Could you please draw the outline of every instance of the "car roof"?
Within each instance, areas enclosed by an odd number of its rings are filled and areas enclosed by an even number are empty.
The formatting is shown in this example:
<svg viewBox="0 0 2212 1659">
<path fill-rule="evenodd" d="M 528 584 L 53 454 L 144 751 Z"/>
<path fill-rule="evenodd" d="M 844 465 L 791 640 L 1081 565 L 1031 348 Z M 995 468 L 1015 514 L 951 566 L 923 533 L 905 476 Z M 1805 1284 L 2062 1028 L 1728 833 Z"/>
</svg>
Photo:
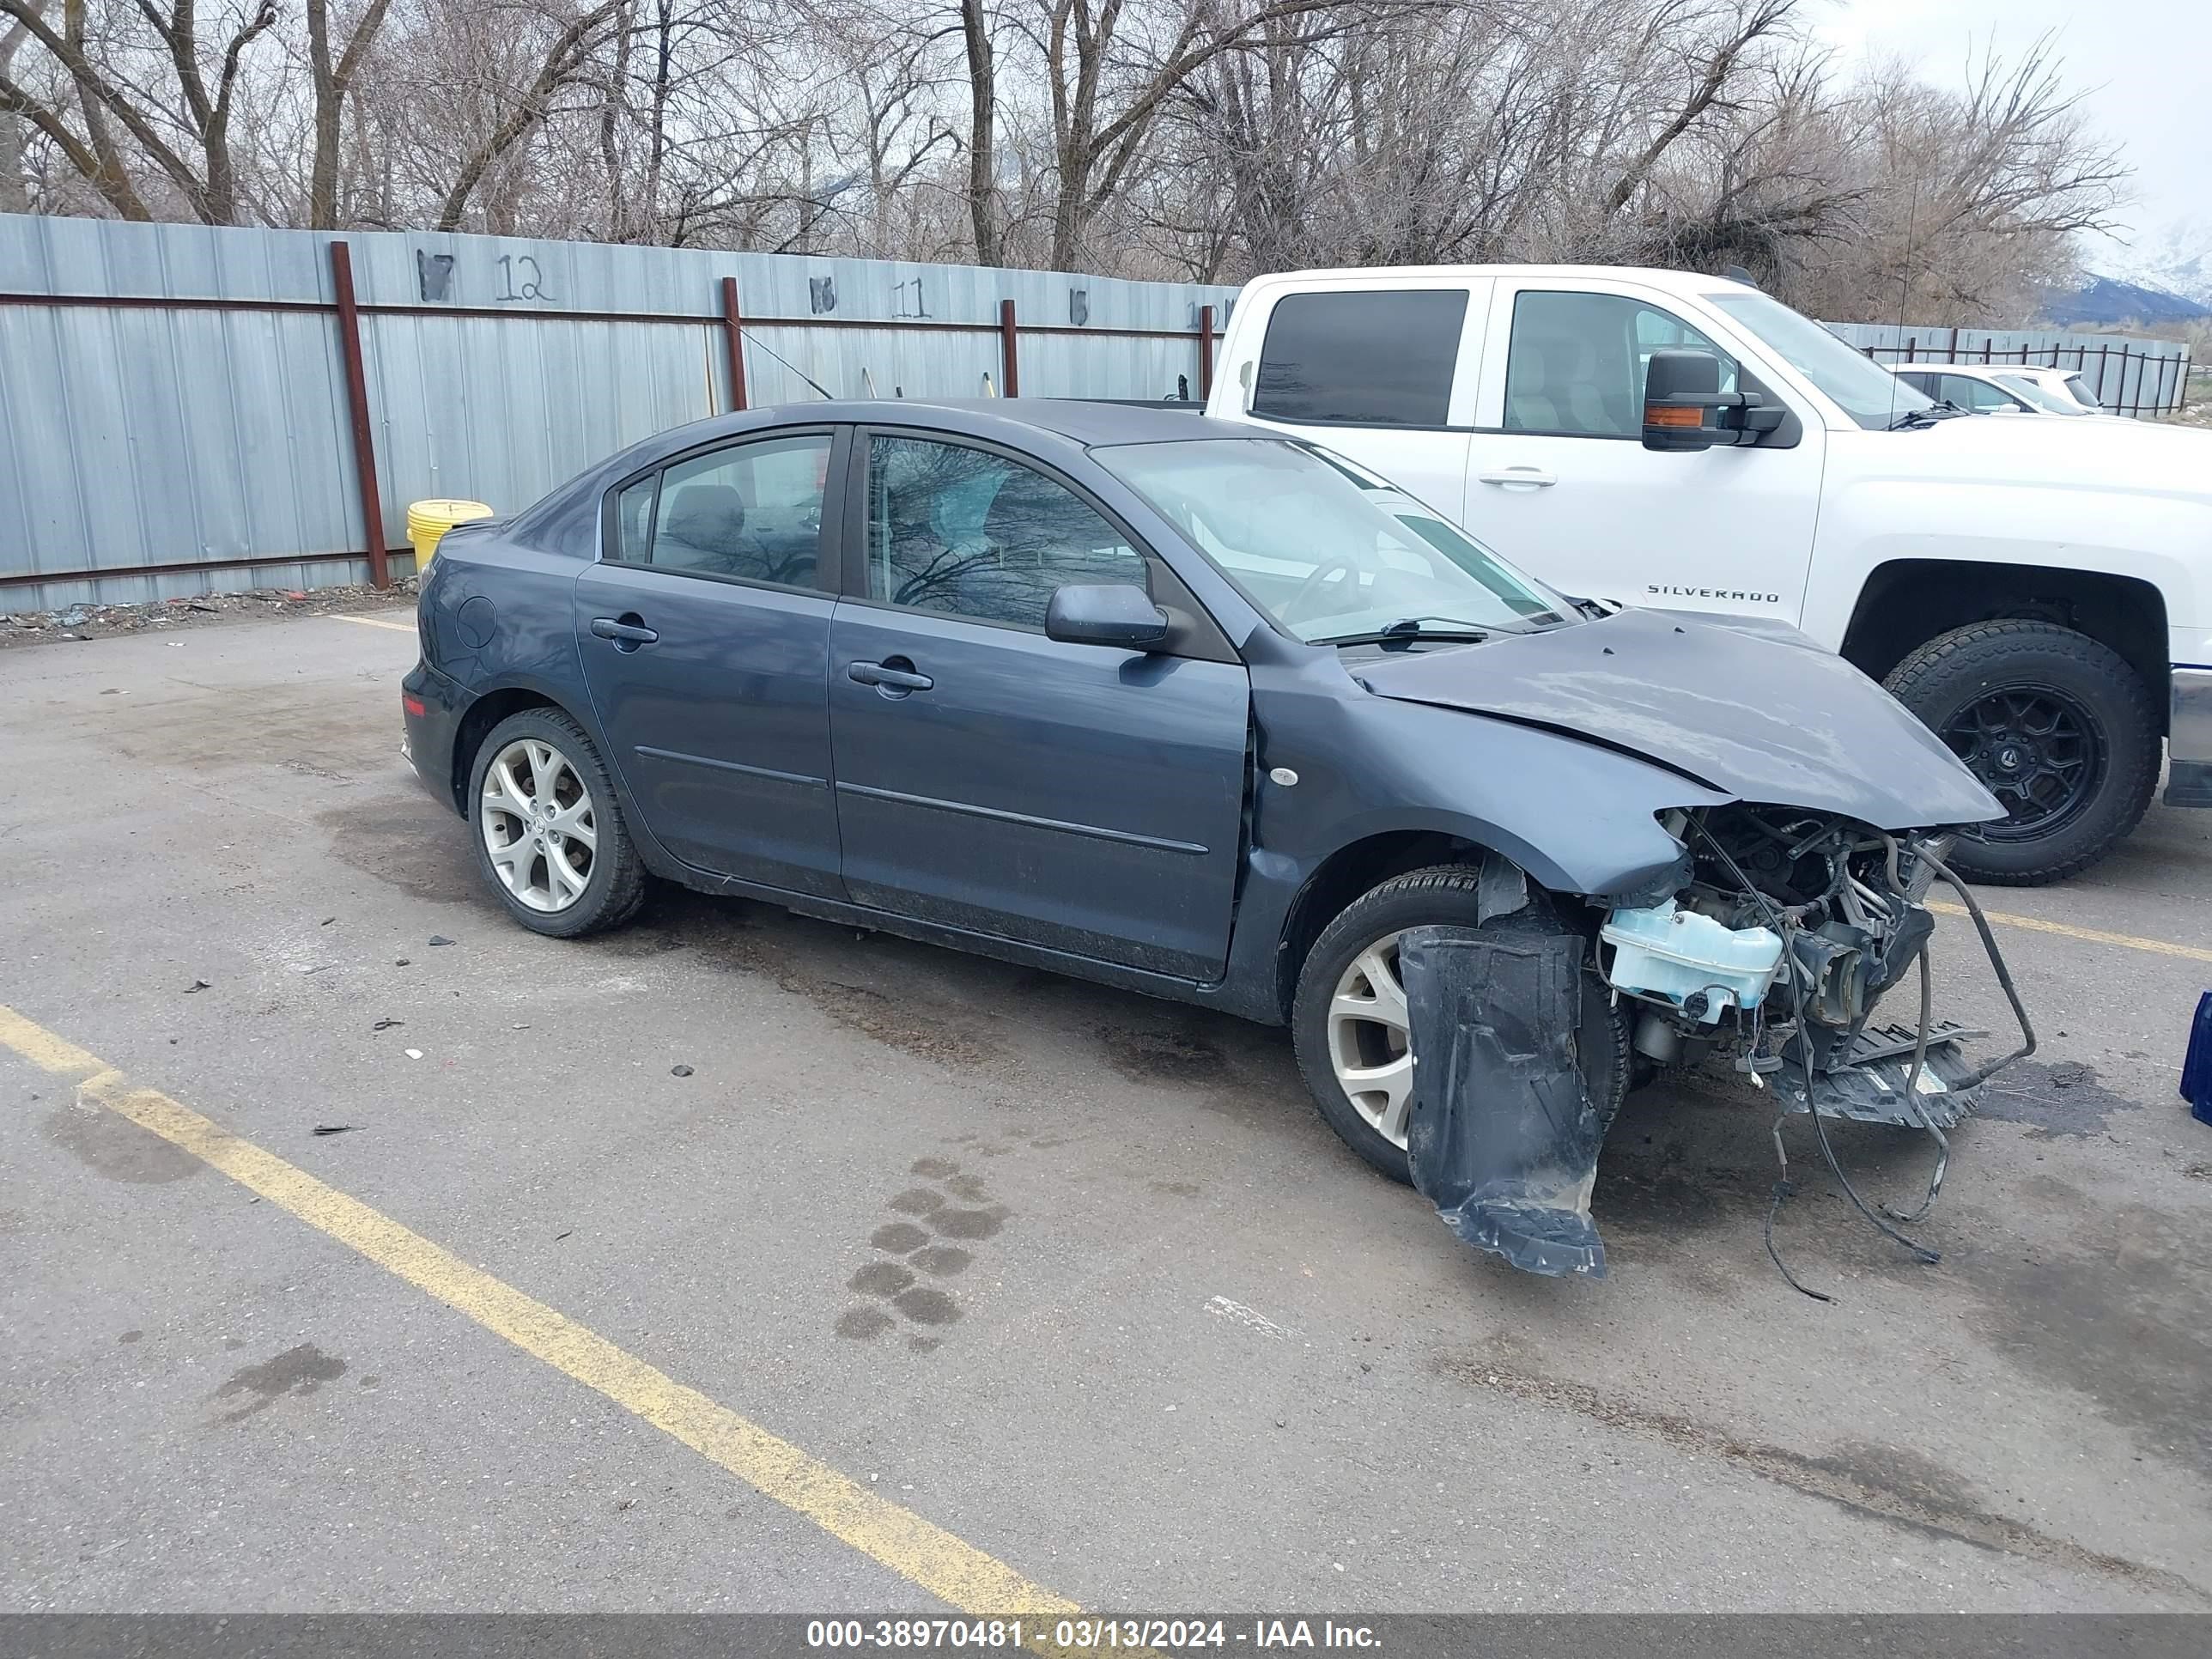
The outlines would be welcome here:
<svg viewBox="0 0 2212 1659">
<path fill-rule="evenodd" d="M 1208 417 L 1195 405 L 1188 408 L 1148 404 L 1054 398 L 955 399 L 899 399 L 846 404 L 836 418 L 863 422 L 900 422 L 908 413 L 925 417 L 933 410 L 1030 427 L 1071 439 L 1086 447 L 1212 438 L 1259 438 L 1281 435 L 1255 425 Z"/>
<path fill-rule="evenodd" d="M 1245 287 L 1244 296 L 1280 289 L 1294 291 L 1310 283 L 1330 286 L 1348 283 L 1370 287 L 1489 278 L 1528 279 L 1601 279 L 1638 283 L 1668 293 L 1697 295 L 1759 292 L 1753 287 L 1734 279 L 1702 273 L 1652 267 L 1578 264 L 1443 264 L 1320 269 L 1269 274 L 1254 278 Z"/>
<path fill-rule="evenodd" d="M 2022 372 L 2020 366 L 1998 363 L 1978 364 L 1935 362 L 1897 366 L 1915 372 L 1930 374 L 1953 374 L 1990 381 L 2002 374 L 2017 374 Z"/>
<path fill-rule="evenodd" d="M 786 422 L 796 425 L 844 423 L 927 427 L 969 436 L 1020 443 L 1024 432 L 1048 434 L 1081 447 L 1206 439 L 1279 438 L 1281 434 L 1255 425 L 1207 417 L 1196 408 L 1045 398 L 945 399 L 896 398 L 811 401 L 762 407 L 714 417 L 658 434 L 647 445 L 672 452 L 731 435 L 761 432 Z"/>
</svg>

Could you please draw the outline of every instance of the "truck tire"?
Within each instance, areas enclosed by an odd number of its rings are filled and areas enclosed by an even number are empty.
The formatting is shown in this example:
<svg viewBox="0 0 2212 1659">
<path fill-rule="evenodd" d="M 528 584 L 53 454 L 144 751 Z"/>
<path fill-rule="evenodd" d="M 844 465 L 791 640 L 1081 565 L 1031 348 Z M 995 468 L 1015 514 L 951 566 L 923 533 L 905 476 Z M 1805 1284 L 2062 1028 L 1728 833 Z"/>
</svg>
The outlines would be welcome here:
<svg viewBox="0 0 2212 1659">
<path fill-rule="evenodd" d="M 1360 1061 L 1380 1074 L 1411 1050 L 1402 1024 L 1391 1031 L 1388 1008 L 1378 1008 L 1379 1020 L 1346 1022 L 1334 1012 L 1340 993 L 1363 983 L 1362 961 L 1390 981 L 1388 987 L 1367 984 L 1386 1004 L 1393 992 L 1403 999 L 1395 978 L 1395 942 L 1401 933 L 1422 926 L 1564 931 L 1540 894 L 1528 910 L 1480 921 L 1480 869 L 1471 866 L 1442 866 L 1417 871 L 1385 881 L 1352 903 L 1323 929 L 1303 963 L 1293 1005 L 1291 1027 L 1297 1066 L 1322 1117 L 1352 1150 L 1382 1174 L 1404 1184 L 1412 1182 L 1401 1125 L 1394 1135 L 1377 1121 L 1389 1115 L 1376 1098 L 1356 1105 L 1347 1088 L 1340 1060 Z M 1589 974 L 1578 1034 L 1579 1066 L 1590 1097 L 1609 1117 L 1629 1087 L 1631 1054 L 1627 1025 L 1602 980 Z"/>
<path fill-rule="evenodd" d="M 2139 823 L 2148 808 L 2160 769 L 2160 726 L 2156 706 L 2143 680 L 2116 652 L 2078 632 L 2041 621 L 2008 619 L 1979 623 L 1944 634 L 1910 654 L 1887 678 L 1886 688 L 1942 738 L 2009 811 L 2008 818 L 1961 838 L 1948 861 L 1961 876 L 2000 885 L 2039 885 L 2063 879 L 2094 865 Z"/>
</svg>

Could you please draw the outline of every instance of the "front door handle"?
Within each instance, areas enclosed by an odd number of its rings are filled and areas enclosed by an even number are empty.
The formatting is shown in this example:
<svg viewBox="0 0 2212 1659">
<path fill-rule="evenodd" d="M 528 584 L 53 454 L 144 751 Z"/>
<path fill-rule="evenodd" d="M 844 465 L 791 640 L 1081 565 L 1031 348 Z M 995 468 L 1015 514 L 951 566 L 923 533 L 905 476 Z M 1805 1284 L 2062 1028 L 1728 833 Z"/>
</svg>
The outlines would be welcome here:
<svg viewBox="0 0 2212 1659">
<path fill-rule="evenodd" d="M 1478 473 L 1478 480 L 1485 483 L 1504 486 L 1550 487 L 1558 482 L 1557 474 L 1533 466 L 1516 465 Z"/>
<path fill-rule="evenodd" d="M 589 625 L 594 636 L 633 647 L 656 642 L 659 637 L 656 631 L 632 621 L 598 617 Z"/>
<path fill-rule="evenodd" d="M 929 676 L 913 671 L 911 664 L 900 658 L 892 658 L 883 663 L 855 662 L 848 666 L 848 678 L 858 683 L 875 685 L 894 694 L 933 689 L 934 682 Z"/>
</svg>

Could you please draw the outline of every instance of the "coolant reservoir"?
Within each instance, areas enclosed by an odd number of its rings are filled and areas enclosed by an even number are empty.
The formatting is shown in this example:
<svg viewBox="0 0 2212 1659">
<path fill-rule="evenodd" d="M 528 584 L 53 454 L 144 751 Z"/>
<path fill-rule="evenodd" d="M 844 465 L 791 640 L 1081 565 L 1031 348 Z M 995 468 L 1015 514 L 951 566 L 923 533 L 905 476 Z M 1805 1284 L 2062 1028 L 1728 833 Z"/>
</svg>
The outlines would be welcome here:
<svg viewBox="0 0 2212 1659">
<path fill-rule="evenodd" d="M 1705 993 L 1705 1007 L 1699 1022 L 1714 1024 L 1727 1006 L 1751 1009 L 1759 1005 L 1780 966 L 1783 940 L 1765 927 L 1735 930 L 1708 916 L 1681 909 L 1670 899 L 1653 908 L 1613 910 L 1601 930 L 1601 937 L 1616 949 L 1608 976 L 1611 983 L 1624 992 L 1661 999 L 1680 1007 L 1693 993 Z"/>
</svg>

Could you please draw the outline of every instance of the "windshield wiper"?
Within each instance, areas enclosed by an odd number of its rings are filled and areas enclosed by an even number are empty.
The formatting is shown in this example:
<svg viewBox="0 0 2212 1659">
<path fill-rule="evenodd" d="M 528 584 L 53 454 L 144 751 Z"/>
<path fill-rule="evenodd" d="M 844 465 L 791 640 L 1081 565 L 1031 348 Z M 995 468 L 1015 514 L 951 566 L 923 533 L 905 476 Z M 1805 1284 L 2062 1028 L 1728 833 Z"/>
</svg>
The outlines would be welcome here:
<svg viewBox="0 0 2212 1659">
<path fill-rule="evenodd" d="M 1883 430 L 1895 431 L 1917 426 L 1931 425 L 1942 420 L 1960 416 L 1967 412 L 1945 402 L 1928 408 L 1905 411 L 1888 422 Z"/>
<path fill-rule="evenodd" d="M 1380 630 L 1317 639 L 1311 643 L 1337 647 L 1367 644 L 1405 646 L 1418 642 L 1482 642 L 1499 629 L 1458 623 L 1455 619 L 1437 618 L 1446 626 L 1430 627 L 1416 617 L 1391 623 Z"/>
</svg>

